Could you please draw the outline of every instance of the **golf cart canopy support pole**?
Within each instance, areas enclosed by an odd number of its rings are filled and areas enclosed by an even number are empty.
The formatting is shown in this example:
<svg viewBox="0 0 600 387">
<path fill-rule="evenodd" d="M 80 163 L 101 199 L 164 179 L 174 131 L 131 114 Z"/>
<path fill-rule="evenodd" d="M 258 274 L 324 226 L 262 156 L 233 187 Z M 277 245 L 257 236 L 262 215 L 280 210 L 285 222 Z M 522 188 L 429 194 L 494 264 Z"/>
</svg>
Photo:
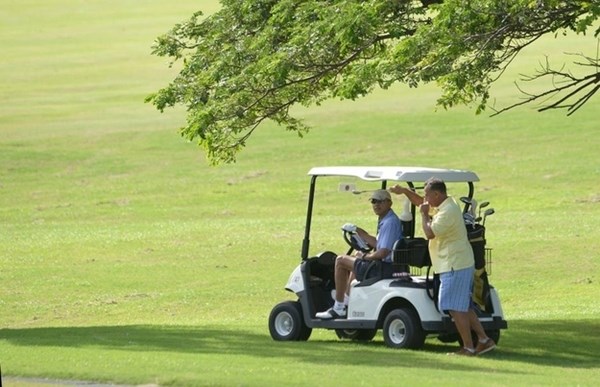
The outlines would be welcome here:
<svg viewBox="0 0 600 387">
<path fill-rule="evenodd" d="M 315 190 L 317 175 L 313 175 L 311 180 L 308 203 L 306 222 L 305 229 L 305 235 L 303 240 L 302 247 L 301 256 L 302 260 L 307 260 L 309 251 L 310 239 L 310 231 L 312 216 L 314 198 Z"/>
</svg>

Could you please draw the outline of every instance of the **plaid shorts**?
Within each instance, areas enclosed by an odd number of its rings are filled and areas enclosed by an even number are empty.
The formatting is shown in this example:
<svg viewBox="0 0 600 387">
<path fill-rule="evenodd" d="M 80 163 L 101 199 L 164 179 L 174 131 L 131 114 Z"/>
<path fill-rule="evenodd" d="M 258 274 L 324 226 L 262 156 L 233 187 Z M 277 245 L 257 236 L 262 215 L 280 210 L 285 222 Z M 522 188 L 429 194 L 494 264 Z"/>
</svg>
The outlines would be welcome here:
<svg viewBox="0 0 600 387">
<path fill-rule="evenodd" d="M 448 311 L 467 312 L 470 308 L 472 304 L 471 298 L 473 283 L 474 267 L 442 273 L 440 275 L 439 306 L 439 311 Z"/>
</svg>

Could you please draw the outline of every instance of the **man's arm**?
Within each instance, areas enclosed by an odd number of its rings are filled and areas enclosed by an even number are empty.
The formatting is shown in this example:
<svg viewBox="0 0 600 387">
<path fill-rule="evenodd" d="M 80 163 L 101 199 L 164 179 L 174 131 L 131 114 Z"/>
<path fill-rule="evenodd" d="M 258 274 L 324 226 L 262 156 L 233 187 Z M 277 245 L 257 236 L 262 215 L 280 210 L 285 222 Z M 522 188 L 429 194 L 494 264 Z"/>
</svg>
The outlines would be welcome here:
<svg viewBox="0 0 600 387">
<path fill-rule="evenodd" d="M 363 254 L 361 258 L 367 260 L 382 260 L 388 256 L 390 252 L 391 251 L 385 248 L 383 248 L 375 251 L 373 251 L 367 254 Z"/>
<path fill-rule="evenodd" d="M 364 254 L 358 257 L 367 260 L 382 260 L 388 256 L 390 252 L 390 250 L 386 248 L 382 248 L 376 250 L 369 253 Z M 370 246 L 374 248 L 377 246 L 377 241 L 376 237 L 369 235 L 364 229 L 357 227 L 356 231 L 359 236 Z"/>
<path fill-rule="evenodd" d="M 367 244 L 373 248 L 377 247 L 377 241 L 376 237 L 372 236 L 369 234 L 363 229 L 359 227 L 357 227 L 356 232 Z"/>
<path fill-rule="evenodd" d="M 390 188 L 389 191 L 396 194 L 404 194 L 409 200 L 412 204 L 418 207 L 419 206 L 423 203 L 424 199 L 420 195 L 406 187 L 403 187 L 399 185 L 395 185 L 395 186 Z"/>
<path fill-rule="evenodd" d="M 433 239 L 435 238 L 435 234 L 433 232 L 431 228 L 431 222 L 432 220 L 429 214 L 430 207 L 428 203 L 424 202 L 426 203 L 421 204 L 419 208 L 422 218 L 422 228 L 424 233 L 428 240 L 429 239 Z"/>
</svg>

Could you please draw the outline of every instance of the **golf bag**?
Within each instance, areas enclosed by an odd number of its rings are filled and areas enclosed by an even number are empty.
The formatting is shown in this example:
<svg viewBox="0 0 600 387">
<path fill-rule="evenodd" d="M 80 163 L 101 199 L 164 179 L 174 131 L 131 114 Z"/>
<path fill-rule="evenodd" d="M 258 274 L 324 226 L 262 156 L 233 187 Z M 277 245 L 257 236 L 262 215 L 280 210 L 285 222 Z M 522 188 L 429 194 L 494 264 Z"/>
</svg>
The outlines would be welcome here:
<svg viewBox="0 0 600 387">
<path fill-rule="evenodd" d="M 474 282 L 473 287 L 472 298 L 474 302 L 482 311 L 486 311 L 486 306 L 487 306 L 490 293 L 490 288 L 487 271 L 486 270 L 486 252 L 485 227 L 481 225 L 477 224 L 471 226 L 467 226 L 468 236 L 473 252 L 475 264 Z"/>
</svg>

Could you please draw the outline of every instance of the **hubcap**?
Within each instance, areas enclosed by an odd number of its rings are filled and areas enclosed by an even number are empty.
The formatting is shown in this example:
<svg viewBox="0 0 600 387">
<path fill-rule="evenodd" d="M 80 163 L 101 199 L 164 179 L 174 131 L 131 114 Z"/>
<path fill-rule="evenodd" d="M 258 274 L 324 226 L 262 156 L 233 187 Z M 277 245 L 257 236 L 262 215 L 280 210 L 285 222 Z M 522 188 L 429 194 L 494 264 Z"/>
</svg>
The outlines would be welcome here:
<svg viewBox="0 0 600 387">
<path fill-rule="evenodd" d="M 401 320 L 395 320 L 390 324 L 389 329 L 389 336 L 391 340 L 395 344 L 399 344 L 403 342 L 405 338 L 406 334 L 406 327 L 403 321 Z"/>
<path fill-rule="evenodd" d="M 291 333 L 294 328 L 294 324 L 292 316 L 287 312 L 282 312 L 277 315 L 274 326 L 277 332 L 280 336 L 287 336 Z"/>
</svg>

